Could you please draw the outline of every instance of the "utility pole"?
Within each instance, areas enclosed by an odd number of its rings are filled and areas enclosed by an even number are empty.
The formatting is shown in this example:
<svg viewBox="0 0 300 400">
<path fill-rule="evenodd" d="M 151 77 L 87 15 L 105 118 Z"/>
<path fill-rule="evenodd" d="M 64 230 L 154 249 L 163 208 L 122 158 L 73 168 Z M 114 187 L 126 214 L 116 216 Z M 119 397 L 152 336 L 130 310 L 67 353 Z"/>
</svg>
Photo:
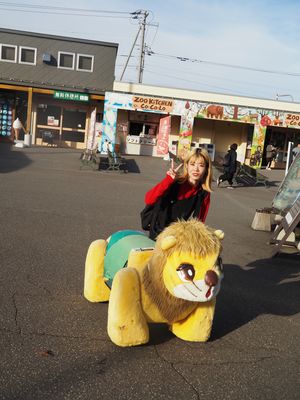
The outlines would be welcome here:
<svg viewBox="0 0 300 400">
<path fill-rule="evenodd" d="M 138 38 L 141 32 L 141 48 L 139 60 L 138 73 L 138 83 L 142 83 L 143 74 L 144 68 L 144 63 L 146 47 L 145 42 L 145 30 L 147 23 L 147 17 L 149 16 L 149 12 L 145 10 L 139 10 L 132 13 L 133 17 L 133 19 L 138 19 L 139 21 L 139 29 L 136 36 L 129 54 L 126 61 L 124 68 L 121 74 L 120 81 L 122 81 L 124 75 L 128 65 L 130 59 Z M 150 26 L 154 26 L 156 25 L 152 25 Z"/>
<path fill-rule="evenodd" d="M 122 81 L 124 74 L 128 65 L 128 63 L 132 54 L 134 47 L 138 38 L 139 34 L 141 30 L 141 26 L 140 26 L 136 36 L 133 44 L 127 59 L 123 70 L 120 78 L 120 81 Z"/>
<path fill-rule="evenodd" d="M 145 42 L 144 44 L 145 38 L 145 34 L 146 20 L 149 15 L 148 11 L 147 11 L 140 12 L 143 14 L 143 18 L 141 22 L 142 37 L 141 38 L 141 51 L 140 55 L 139 72 L 139 78 L 138 82 L 141 83 L 142 83 L 143 73 L 144 67 L 145 49 Z"/>
</svg>

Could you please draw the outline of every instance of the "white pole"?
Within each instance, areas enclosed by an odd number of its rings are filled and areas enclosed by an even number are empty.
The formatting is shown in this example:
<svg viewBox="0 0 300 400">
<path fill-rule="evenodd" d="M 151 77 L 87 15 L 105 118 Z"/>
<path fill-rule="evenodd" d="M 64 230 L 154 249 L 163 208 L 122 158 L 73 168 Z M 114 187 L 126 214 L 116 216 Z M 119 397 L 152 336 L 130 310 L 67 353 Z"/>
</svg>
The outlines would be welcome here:
<svg viewBox="0 0 300 400">
<path fill-rule="evenodd" d="M 287 158 L 285 172 L 285 176 L 287 175 L 289 168 L 293 161 L 292 152 L 293 146 L 294 148 L 294 143 L 290 141 L 288 143 Z"/>
</svg>

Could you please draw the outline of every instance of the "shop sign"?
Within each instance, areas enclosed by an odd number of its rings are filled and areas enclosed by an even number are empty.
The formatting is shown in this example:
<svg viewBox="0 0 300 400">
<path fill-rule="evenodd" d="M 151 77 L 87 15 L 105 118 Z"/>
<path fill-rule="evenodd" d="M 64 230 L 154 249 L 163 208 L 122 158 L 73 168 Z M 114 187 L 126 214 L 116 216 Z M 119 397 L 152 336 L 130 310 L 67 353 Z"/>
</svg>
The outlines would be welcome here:
<svg viewBox="0 0 300 400">
<path fill-rule="evenodd" d="M 173 110 L 174 102 L 173 100 L 157 98 L 148 97 L 140 96 L 133 96 L 133 103 L 132 107 L 135 109 L 149 110 L 154 111 L 158 111 L 170 113 Z"/>
<path fill-rule="evenodd" d="M 287 113 L 285 117 L 285 122 L 287 126 L 291 126 L 300 127 L 300 114 L 297 114 Z"/>
<path fill-rule="evenodd" d="M 80 93 L 72 92 L 58 91 L 54 91 L 54 97 L 55 99 L 64 100 L 78 101 L 87 102 L 89 101 L 89 95 Z"/>
</svg>

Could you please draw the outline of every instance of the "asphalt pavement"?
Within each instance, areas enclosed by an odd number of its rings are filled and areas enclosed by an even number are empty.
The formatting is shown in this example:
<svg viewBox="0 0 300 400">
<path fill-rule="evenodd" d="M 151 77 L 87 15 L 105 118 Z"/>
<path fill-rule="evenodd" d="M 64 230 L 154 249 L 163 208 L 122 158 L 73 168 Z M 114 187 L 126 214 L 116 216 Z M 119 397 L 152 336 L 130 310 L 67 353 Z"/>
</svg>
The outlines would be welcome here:
<svg viewBox="0 0 300 400">
<path fill-rule="evenodd" d="M 281 255 L 271 258 L 270 232 L 253 231 L 250 226 L 257 208 L 269 207 L 283 177 L 283 171 L 266 171 L 271 186 L 238 187 L 234 190 L 214 186 L 209 213 L 206 224 L 225 231 L 223 255 L 225 278 L 219 295 L 211 340 L 206 343 L 192 343 L 183 341 L 173 336 L 163 324 L 151 326 L 151 340 L 147 345 L 131 348 L 120 348 L 111 343 L 106 332 L 107 304 L 90 304 L 82 296 L 85 258 L 89 244 L 95 239 L 103 238 L 120 229 L 140 229 L 139 213 L 143 207 L 144 193 L 164 176 L 168 163 L 160 159 L 148 157 L 126 156 L 129 173 L 87 169 L 80 170 L 80 152 L 76 150 L 36 147 L 19 149 L 0 143 L 0 223 L 1 231 L 0 262 L 0 400 L 93 399 L 240 399 L 287 400 L 299 399 L 300 387 L 299 357 L 300 353 L 300 260 L 298 255 Z"/>
</svg>

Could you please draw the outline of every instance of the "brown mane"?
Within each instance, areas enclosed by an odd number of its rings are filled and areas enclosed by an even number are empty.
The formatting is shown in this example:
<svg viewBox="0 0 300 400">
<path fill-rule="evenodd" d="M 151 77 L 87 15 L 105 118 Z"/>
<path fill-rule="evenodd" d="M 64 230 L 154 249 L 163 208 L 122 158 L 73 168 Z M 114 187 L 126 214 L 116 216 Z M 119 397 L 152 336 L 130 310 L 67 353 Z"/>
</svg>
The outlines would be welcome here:
<svg viewBox="0 0 300 400">
<path fill-rule="evenodd" d="M 180 223 L 173 223 L 158 236 L 154 251 L 148 265 L 144 271 L 142 280 L 145 291 L 152 301 L 157 307 L 164 318 L 170 323 L 178 321 L 184 314 L 188 315 L 199 304 L 178 298 L 170 294 L 163 283 L 163 270 L 168 257 L 175 251 L 184 251 L 193 254 L 198 254 L 202 257 L 212 254 L 218 254 L 221 249 L 220 240 L 214 235 L 214 231 L 197 220 L 191 221 L 180 221 Z M 167 250 L 162 250 L 161 245 L 163 239 L 169 236 L 175 236 L 178 240 L 174 246 Z"/>
</svg>

